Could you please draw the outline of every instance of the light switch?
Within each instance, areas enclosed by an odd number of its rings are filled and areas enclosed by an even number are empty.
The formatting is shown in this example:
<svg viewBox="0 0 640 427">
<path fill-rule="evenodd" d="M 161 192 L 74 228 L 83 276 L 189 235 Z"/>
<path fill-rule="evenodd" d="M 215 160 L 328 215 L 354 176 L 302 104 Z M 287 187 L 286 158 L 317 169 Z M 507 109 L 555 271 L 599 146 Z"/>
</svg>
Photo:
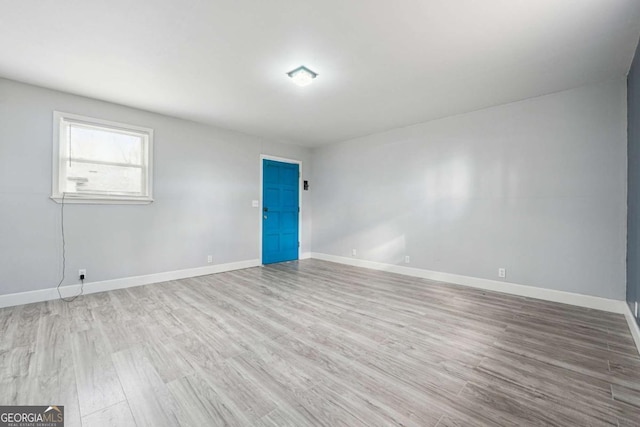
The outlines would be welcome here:
<svg viewBox="0 0 640 427">
<path fill-rule="evenodd" d="M 256 208 L 259 207 L 259 200 L 252 200 L 252 207 Z"/>
</svg>

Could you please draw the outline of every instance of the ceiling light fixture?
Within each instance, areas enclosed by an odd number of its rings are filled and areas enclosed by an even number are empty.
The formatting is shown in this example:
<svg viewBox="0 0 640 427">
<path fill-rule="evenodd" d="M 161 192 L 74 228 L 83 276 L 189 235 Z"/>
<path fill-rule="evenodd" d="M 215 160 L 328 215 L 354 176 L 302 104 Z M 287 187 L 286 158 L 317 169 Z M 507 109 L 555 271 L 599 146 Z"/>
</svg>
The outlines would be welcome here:
<svg viewBox="0 0 640 427">
<path fill-rule="evenodd" d="M 309 69 L 304 66 L 301 66 L 287 73 L 287 75 L 291 78 L 293 82 L 299 86 L 306 86 L 310 84 L 318 75 L 318 74 Z"/>
</svg>

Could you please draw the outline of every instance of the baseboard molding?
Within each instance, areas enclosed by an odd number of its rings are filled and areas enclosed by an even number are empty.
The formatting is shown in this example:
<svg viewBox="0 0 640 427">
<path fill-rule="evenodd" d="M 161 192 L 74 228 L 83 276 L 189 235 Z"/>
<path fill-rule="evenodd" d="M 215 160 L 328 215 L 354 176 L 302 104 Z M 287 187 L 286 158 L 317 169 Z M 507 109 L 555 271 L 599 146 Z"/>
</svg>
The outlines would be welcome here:
<svg viewBox="0 0 640 427">
<path fill-rule="evenodd" d="M 218 273 L 260 266 L 261 262 L 257 259 L 242 261 L 166 272 L 87 283 L 84 284 L 84 294 L 89 294 L 106 291 L 163 282 Z M 0 308 L 58 299 L 59 297 L 56 287 L 39 290 L 4 295 L 0 295 Z M 79 293 L 80 289 L 80 285 L 68 285 L 60 288 L 60 291 L 63 297 L 70 297 Z"/>
<path fill-rule="evenodd" d="M 640 331 L 627 302 L 586 295 L 473 277 L 394 265 L 358 259 L 313 252 L 307 252 L 300 255 L 300 259 L 312 258 L 359 267 L 391 272 L 404 275 L 505 293 L 606 311 L 625 315 L 637 346 L 640 353 Z M 206 275 L 260 266 L 262 262 L 258 259 L 228 263 L 131 277 L 88 283 L 84 284 L 84 293 L 88 294 Z M 48 288 L 40 290 L 0 295 L 0 308 L 45 301 L 59 298 L 56 288 Z M 63 297 L 68 297 L 78 294 L 81 285 L 69 285 L 59 288 Z"/>
<path fill-rule="evenodd" d="M 637 322 L 634 316 L 630 306 L 625 302 L 626 309 L 624 314 L 626 319 L 633 338 L 637 349 L 640 355 L 640 327 Z"/>
<path fill-rule="evenodd" d="M 622 301 L 568 292 L 511 283 L 467 276 L 408 267 L 381 263 L 359 259 L 312 252 L 311 257 L 317 259 L 376 270 L 386 271 L 409 276 L 416 277 L 442 282 L 450 283 L 538 299 L 567 304 L 621 314 L 625 314 L 627 304 Z"/>
</svg>

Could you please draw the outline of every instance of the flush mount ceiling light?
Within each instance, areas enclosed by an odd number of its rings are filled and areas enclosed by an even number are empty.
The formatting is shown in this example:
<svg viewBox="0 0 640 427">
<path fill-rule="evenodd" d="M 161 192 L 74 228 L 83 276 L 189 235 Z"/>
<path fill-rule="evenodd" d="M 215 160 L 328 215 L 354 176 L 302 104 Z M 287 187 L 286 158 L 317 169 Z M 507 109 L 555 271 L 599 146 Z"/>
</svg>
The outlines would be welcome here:
<svg viewBox="0 0 640 427">
<path fill-rule="evenodd" d="M 316 78 L 318 74 L 309 69 L 304 66 L 301 66 L 297 68 L 287 73 L 287 74 L 292 80 L 296 84 L 300 86 L 307 86 Z"/>
</svg>

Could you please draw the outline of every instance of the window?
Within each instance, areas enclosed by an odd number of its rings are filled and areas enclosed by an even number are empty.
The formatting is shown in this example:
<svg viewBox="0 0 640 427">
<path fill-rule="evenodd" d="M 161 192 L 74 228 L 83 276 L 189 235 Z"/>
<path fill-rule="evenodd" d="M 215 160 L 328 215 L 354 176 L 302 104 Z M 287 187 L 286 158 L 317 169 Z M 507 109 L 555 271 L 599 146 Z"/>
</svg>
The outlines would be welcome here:
<svg viewBox="0 0 640 427">
<path fill-rule="evenodd" d="M 64 203 L 152 203 L 151 169 L 153 130 L 146 128 L 85 117 L 66 113 L 54 112 L 54 150 L 52 199 L 60 203 L 64 198 Z"/>
</svg>

